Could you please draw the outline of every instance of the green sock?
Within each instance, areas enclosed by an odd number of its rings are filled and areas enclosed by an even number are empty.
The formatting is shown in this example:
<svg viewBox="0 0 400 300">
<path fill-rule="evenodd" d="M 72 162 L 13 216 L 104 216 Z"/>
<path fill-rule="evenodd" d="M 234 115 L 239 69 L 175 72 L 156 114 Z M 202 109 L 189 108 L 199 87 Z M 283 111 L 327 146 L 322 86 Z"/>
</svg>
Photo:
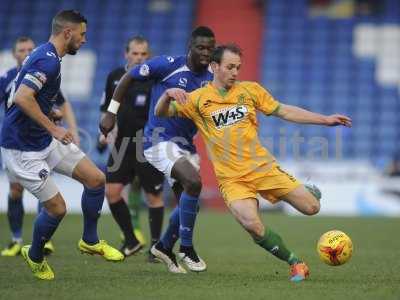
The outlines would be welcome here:
<svg viewBox="0 0 400 300">
<path fill-rule="evenodd" d="M 311 184 L 305 184 L 304 186 L 319 202 L 322 196 L 320 189 L 315 185 Z"/>
<path fill-rule="evenodd" d="M 140 223 L 139 219 L 140 211 L 141 196 L 140 189 L 137 189 L 135 185 L 133 184 L 132 183 L 132 187 L 129 193 L 128 200 L 128 204 L 131 216 L 132 224 L 134 229 L 140 229 Z"/>
<path fill-rule="evenodd" d="M 291 265 L 295 263 L 300 262 L 296 255 L 287 249 L 281 237 L 271 229 L 267 228 L 266 232 L 263 238 L 259 240 L 254 240 L 256 244 L 257 244 L 278 258 L 286 262 Z"/>
</svg>

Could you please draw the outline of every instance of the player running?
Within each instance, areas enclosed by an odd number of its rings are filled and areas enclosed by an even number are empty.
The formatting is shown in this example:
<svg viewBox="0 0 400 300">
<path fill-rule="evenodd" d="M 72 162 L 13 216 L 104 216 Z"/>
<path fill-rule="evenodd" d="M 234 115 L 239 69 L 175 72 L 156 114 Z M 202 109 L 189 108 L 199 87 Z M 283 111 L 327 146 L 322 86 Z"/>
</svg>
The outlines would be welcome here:
<svg viewBox="0 0 400 300">
<path fill-rule="evenodd" d="M 141 65 L 135 67 L 123 76 L 116 89 L 105 116 L 101 121 L 100 128 L 105 135 L 112 130 L 115 123 L 116 114 L 128 87 L 132 82 L 153 79 L 155 83 L 152 89 L 148 123 L 146 125 L 144 133 L 144 152 L 146 160 L 164 174 L 179 200 L 179 206 L 171 213 L 169 225 L 159 243 L 152 247 L 152 254 L 156 251 L 158 256 L 162 255 L 167 263 L 169 271 L 176 273 L 187 273 L 178 263 L 172 249 L 179 236 L 181 243 L 179 254 L 189 269 L 193 271 L 202 271 L 206 270 L 206 264 L 197 254 L 193 246 L 193 231 L 198 208 L 198 200 L 201 190 L 201 181 L 199 173 L 199 159 L 192 141 L 197 130 L 192 121 L 183 118 L 165 119 L 154 116 L 154 108 L 158 99 L 165 90 L 172 87 L 180 87 L 189 92 L 202 86 L 212 79 L 212 74 L 209 69 L 210 55 L 215 46 L 215 35 L 209 28 L 200 26 L 192 32 L 189 48 L 189 53 L 185 56 L 162 56 L 156 57 Z"/>
<path fill-rule="evenodd" d="M 24 213 L 23 200 L 22 202 L 23 188 L 14 178 L 8 178 L 10 182 L 10 187 L 8 199 L 8 207 L 7 216 L 12 236 L 12 240 L 6 248 L 1 251 L 1 256 L 6 256 L 11 257 L 20 254 L 22 246 L 22 229 Z M 14 57 L 17 63 L 17 66 L 6 71 L 4 75 L 0 77 L 0 104 L 4 101 L 5 111 L 8 109 L 7 102 L 11 89 L 12 83 L 20 69 L 24 60 L 32 51 L 35 47 L 33 40 L 28 37 L 18 37 L 14 43 L 12 51 Z M 66 122 L 74 137 L 74 142 L 79 146 L 79 136 L 77 130 L 76 122 L 74 114 L 70 104 L 66 100 L 60 91 L 57 95 L 56 103 L 60 110 L 53 110 L 53 116 L 58 118 L 65 117 Z M 44 247 L 46 255 L 47 254 L 53 253 L 55 248 L 51 241 L 47 241 Z M 38 210 L 40 213 L 41 205 L 38 205 Z"/>
<path fill-rule="evenodd" d="M 90 254 L 98 254 L 111 261 L 121 261 L 124 257 L 119 251 L 110 246 L 103 240 L 99 240 L 97 233 L 97 225 L 104 199 L 104 192 L 105 176 L 85 155 L 73 142 L 72 133 L 53 123 L 48 116 L 51 110 L 60 87 L 61 80 L 60 65 L 61 58 L 67 54 L 75 54 L 86 41 L 86 29 L 87 21 L 79 12 L 72 10 L 65 10 L 57 14 L 52 21 L 52 31 L 49 41 L 35 49 L 24 62 L 13 84 L 9 100 L 14 103 L 7 112 L 4 120 L 0 142 L 2 155 L 7 172 L 12 176 L 17 179 L 19 183 L 41 201 L 44 207 L 37 217 L 34 223 L 32 245 L 22 246 L 21 253 L 36 278 L 47 280 L 52 280 L 55 275 L 43 255 L 44 244 L 51 238 L 66 212 L 65 202 L 49 173 L 53 170 L 75 179 L 85 185 L 81 201 L 84 221 L 83 235 L 78 244 L 80 251 Z"/>
<path fill-rule="evenodd" d="M 133 202 L 136 209 L 133 213 L 128 209 L 125 201 L 122 197 L 122 192 L 125 185 L 131 183 L 134 190 L 133 181 L 137 177 L 139 182 L 138 187 L 142 186 L 145 192 L 149 209 L 149 220 L 151 236 L 151 246 L 157 242 L 160 238 L 162 228 L 164 209 L 162 197 L 162 191 L 164 178 L 163 174 L 147 162 L 138 160 L 143 150 L 142 141 L 133 139 L 137 133 L 142 131 L 147 121 L 150 101 L 150 92 L 154 81 L 134 81 L 129 87 L 125 99 L 117 116 L 117 132 L 114 144 L 107 163 L 106 180 L 106 196 L 113 216 L 124 235 L 124 242 L 120 250 L 126 257 L 138 252 L 143 246 L 144 240 L 139 227 L 138 213 L 140 200 L 140 189 L 134 192 L 133 196 L 129 195 L 129 198 L 138 198 Z M 123 75 L 134 66 L 142 63 L 150 57 L 150 50 L 148 41 L 142 37 L 136 36 L 128 41 L 125 51 L 125 57 L 128 64 L 124 67 L 120 67 L 112 71 L 108 76 L 101 106 L 102 113 L 106 112 L 116 86 Z M 154 262 L 158 261 L 149 252 L 149 261 Z M 100 143 L 105 143 L 103 138 Z"/>
<path fill-rule="evenodd" d="M 351 126 L 351 119 L 341 115 L 333 115 L 327 116 L 311 112 L 298 107 L 279 103 L 262 87 L 254 82 L 236 82 L 241 64 L 241 50 L 235 45 L 218 46 L 212 54 L 211 63 L 215 78 L 212 83 L 189 94 L 180 89 L 169 89 L 164 92 L 156 107 L 155 112 L 157 116 L 184 117 L 190 119 L 195 123 L 208 147 L 219 184 L 220 191 L 228 207 L 235 218 L 252 237 L 254 242 L 272 254 L 290 265 L 290 280 L 295 281 L 303 280 L 310 274 L 307 265 L 285 246 L 280 236 L 269 227 L 265 228 L 258 213 L 258 202 L 256 196 L 257 192 L 272 203 L 283 200 L 304 214 L 311 215 L 318 213 L 320 206 L 320 193 L 316 187 L 306 187 L 295 178 L 282 170 L 274 157 L 261 144 L 258 137 L 257 111 L 297 123 L 331 126 Z"/>
</svg>

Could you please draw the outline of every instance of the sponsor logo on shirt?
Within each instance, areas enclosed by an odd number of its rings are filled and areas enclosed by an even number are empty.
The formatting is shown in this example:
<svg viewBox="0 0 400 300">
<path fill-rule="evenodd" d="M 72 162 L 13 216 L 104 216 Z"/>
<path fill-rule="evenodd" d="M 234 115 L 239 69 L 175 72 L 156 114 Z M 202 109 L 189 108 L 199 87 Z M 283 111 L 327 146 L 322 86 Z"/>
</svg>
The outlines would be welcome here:
<svg viewBox="0 0 400 300">
<path fill-rule="evenodd" d="M 139 96 L 138 94 L 135 100 L 135 105 L 138 106 L 144 106 L 146 103 L 147 98 L 146 95 L 140 94 Z"/>
<path fill-rule="evenodd" d="M 149 66 L 147 64 L 143 64 L 140 68 L 139 70 L 139 74 L 142 76 L 146 77 L 149 76 L 150 72 Z"/>
<path fill-rule="evenodd" d="M 220 129 L 224 127 L 228 127 L 243 120 L 248 111 L 245 105 L 239 105 L 238 106 L 230 107 L 219 110 L 212 113 L 211 116 L 217 129 Z"/>
<path fill-rule="evenodd" d="M 187 78 L 181 78 L 183 77 L 179 78 L 178 85 L 184 88 L 186 88 L 187 84 L 187 80 L 188 82 Z"/>
</svg>

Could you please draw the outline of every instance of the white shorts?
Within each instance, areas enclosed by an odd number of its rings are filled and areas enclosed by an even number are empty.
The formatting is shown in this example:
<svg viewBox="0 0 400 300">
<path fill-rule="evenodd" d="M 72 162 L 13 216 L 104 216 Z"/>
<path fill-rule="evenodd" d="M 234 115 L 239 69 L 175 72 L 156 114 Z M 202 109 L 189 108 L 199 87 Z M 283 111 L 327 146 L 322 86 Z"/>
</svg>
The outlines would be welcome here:
<svg viewBox="0 0 400 300">
<path fill-rule="evenodd" d="M 37 197 L 39 201 L 43 202 L 49 200 L 58 193 L 58 189 L 50 176 L 50 172 L 53 170 L 61 174 L 71 177 L 74 169 L 80 160 L 84 158 L 85 154 L 74 144 L 65 145 L 57 140 L 53 139 L 49 146 L 40 151 L 23 151 L 11 149 L 1 148 L 2 157 L 5 170 L 10 181 L 19 183 L 27 190 Z"/>
<path fill-rule="evenodd" d="M 144 155 L 147 161 L 157 169 L 164 174 L 167 179 L 171 187 L 177 181 L 171 177 L 171 172 L 174 165 L 179 158 L 185 157 L 194 167 L 198 172 L 200 169 L 200 158 L 197 153 L 193 154 L 188 151 L 181 148 L 175 143 L 170 141 L 159 142 L 157 145 L 144 150 Z"/>
</svg>

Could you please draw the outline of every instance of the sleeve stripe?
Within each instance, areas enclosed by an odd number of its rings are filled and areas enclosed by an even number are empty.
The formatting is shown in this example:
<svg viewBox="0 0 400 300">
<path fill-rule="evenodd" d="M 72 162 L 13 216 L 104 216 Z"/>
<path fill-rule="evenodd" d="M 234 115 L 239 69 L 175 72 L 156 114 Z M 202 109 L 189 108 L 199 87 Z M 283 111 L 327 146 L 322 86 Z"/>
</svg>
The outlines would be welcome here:
<svg viewBox="0 0 400 300">
<path fill-rule="evenodd" d="M 267 115 L 270 115 L 277 114 L 279 111 L 280 107 L 280 103 L 278 102 L 277 101 L 277 106 L 271 111 L 272 112 Z"/>
<path fill-rule="evenodd" d="M 37 78 L 34 76 L 30 74 L 26 74 L 24 77 L 24 80 L 30 81 L 32 83 L 40 90 L 43 86 L 42 82 Z"/>
</svg>

